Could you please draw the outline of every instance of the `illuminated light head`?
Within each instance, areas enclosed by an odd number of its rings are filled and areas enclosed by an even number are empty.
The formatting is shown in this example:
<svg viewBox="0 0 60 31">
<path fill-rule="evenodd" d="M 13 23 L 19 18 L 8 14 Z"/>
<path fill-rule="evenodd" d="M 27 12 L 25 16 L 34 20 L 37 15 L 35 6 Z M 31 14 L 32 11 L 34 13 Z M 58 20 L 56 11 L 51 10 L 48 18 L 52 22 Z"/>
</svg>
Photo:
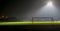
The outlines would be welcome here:
<svg viewBox="0 0 60 31">
<path fill-rule="evenodd" d="M 52 1 L 49 1 L 47 4 L 47 6 L 52 6 L 53 5 Z"/>
</svg>

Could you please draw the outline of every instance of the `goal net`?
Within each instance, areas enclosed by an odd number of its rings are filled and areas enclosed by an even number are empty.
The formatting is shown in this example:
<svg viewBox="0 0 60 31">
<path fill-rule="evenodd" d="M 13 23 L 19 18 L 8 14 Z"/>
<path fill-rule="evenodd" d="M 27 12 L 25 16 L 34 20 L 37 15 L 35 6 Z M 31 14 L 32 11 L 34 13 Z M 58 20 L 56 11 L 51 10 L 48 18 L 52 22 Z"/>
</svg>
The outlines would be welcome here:
<svg viewBox="0 0 60 31">
<path fill-rule="evenodd" d="M 53 21 L 53 17 L 32 17 L 32 21 Z"/>
</svg>

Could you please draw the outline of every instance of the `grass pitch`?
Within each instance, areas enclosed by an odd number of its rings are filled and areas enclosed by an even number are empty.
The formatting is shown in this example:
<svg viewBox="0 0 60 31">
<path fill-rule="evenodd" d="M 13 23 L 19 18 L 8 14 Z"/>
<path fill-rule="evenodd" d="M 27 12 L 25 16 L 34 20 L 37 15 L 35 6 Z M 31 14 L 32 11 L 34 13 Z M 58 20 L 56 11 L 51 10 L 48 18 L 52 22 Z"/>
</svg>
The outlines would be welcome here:
<svg viewBox="0 0 60 31">
<path fill-rule="evenodd" d="M 60 21 L 53 21 L 55 22 L 51 21 L 48 21 L 44 22 L 0 22 L 0 25 L 60 25 Z"/>
</svg>

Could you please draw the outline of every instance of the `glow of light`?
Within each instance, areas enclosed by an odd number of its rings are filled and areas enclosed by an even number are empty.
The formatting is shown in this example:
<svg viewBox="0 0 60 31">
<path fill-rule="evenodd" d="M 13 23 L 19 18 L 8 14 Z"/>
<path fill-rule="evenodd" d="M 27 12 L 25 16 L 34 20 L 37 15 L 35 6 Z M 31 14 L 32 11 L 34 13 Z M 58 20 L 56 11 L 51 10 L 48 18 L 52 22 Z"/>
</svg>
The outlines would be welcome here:
<svg viewBox="0 0 60 31">
<path fill-rule="evenodd" d="M 4 18 L 9 18 L 7 16 Z"/>
<path fill-rule="evenodd" d="M 4 18 L 4 16 L 1 17 Z"/>
<path fill-rule="evenodd" d="M 49 1 L 47 4 L 47 6 L 52 6 L 52 4 L 53 6 L 52 1 Z"/>
<path fill-rule="evenodd" d="M 38 14 L 35 16 L 44 17 L 52 17 L 57 18 L 57 16 L 58 12 L 56 7 L 54 6 L 53 1 L 49 1 L 45 4 L 47 5 L 45 5 L 37 11 L 38 12 L 34 14 Z"/>
</svg>

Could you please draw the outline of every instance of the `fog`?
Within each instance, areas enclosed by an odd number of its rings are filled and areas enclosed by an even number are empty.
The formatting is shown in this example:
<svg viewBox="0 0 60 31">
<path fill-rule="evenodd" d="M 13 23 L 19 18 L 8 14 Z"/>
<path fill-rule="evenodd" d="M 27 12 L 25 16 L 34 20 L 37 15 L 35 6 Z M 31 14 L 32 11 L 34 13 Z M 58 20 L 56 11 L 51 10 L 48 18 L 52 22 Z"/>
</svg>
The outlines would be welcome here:
<svg viewBox="0 0 60 31">
<path fill-rule="evenodd" d="M 7 6 L 5 6 L 3 11 L 5 12 L 3 14 L 8 16 L 11 17 L 18 17 L 16 18 L 20 19 L 24 18 L 27 19 L 25 18 L 32 19 L 32 17 L 53 17 L 54 20 L 60 20 L 60 5 L 59 7 L 60 3 L 59 4 L 60 1 L 58 0 L 52 0 L 50 3 L 49 0 L 10 0 L 6 3 L 9 3 L 5 5 Z"/>
</svg>

